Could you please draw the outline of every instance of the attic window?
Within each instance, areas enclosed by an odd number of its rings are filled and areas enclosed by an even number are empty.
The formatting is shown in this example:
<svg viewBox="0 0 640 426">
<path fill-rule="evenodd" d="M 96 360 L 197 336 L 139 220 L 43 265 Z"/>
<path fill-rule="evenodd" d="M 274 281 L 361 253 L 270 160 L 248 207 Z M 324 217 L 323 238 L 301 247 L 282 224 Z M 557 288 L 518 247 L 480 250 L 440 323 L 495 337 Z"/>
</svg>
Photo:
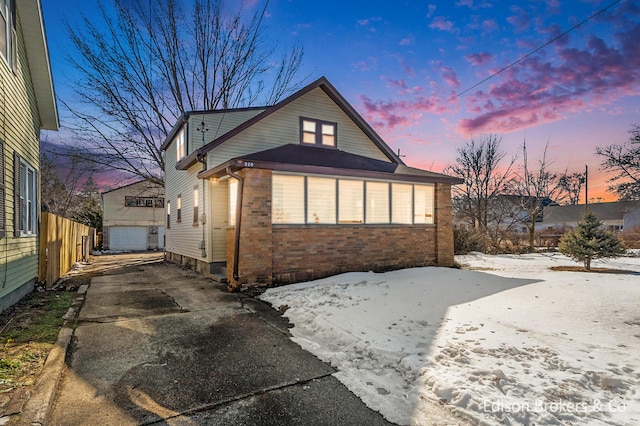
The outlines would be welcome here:
<svg viewBox="0 0 640 426">
<path fill-rule="evenodd" d="M 337 132 L 337 123 L 301 117 L 300 119 L 301 139 L 301 143 L 307 145 L 312 145 L 336 148 Z"/>
<path fill-rule="evenodd" d="M 186 155 L 185 132 L 184 126 L 178 133 L 175 138 L 176 144 L 176 161 L 179 161 L 183 159 Z"/>
</svg>

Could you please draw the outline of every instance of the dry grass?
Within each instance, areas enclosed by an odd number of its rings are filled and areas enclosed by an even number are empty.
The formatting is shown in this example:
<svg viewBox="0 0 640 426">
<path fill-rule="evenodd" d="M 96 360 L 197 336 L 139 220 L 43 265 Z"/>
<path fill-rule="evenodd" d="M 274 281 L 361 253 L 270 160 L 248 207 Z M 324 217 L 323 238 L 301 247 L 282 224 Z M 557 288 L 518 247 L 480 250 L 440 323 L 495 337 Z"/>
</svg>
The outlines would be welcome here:
<svg viewBox="0 0 640 426">
<path fill-rule="evenodd" d="M 555 266 L 548 268 L 554 271 L 584 272 L 591 273 L 596 273 L 619 274 L 627 274 L 638 275 L 639 273 L 635 271 L 618 269 L 611 268 L 593 267 L 588 271 L 582 266 Z"/>
</svg>

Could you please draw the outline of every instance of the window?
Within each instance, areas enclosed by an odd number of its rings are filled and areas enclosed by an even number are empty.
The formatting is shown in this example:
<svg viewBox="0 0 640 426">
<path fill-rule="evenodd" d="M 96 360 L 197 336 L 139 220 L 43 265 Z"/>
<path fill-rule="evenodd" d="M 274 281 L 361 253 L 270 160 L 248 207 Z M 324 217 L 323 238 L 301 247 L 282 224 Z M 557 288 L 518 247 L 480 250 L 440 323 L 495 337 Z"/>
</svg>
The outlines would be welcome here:
<svg viewBox="0 0 640 426">
<path fill-rule="evenodd" d="M 181 195 L 179 195 L 177 196 L 176 207 L 176 221 L 177 223 L 181 223 L 181 215 L 182 211 L 181 206 Z"/>
<path fill-rule="evenodd" d="M 171 215 L 171 206 L 170 201 L 167 201 L 166 206 L 166 227 L 169 228 L 170 228 L 170 223 L 171 223 L 170 219 Z"/>
<path fill-rule="evenodd" d="M 194 187 L 193 198 L 194 196 L 194 201 L 193 220 L 193 224 L 194 226 L 198 226 L 198 219 L 199 215 L 198 211 L 199 201 L 199 192 L 198 187 Z"/>
<path fill-rule="evenodd" d="M 37 171 L 32 167 L 16 153 L 14 154 L 15 180 L 14 188 L 16 188 L 14 214 L 14 230 L 16 236 L 33 235 L 37 234 L 37 216 L 38 212 L 37 193 L 38 189 L 37 182 Z"/>
<path fill-rule="evenodd" d="M 391 222 L 397 224 L 412 224 L 413 214 L 412 185 L 408 184 L 404 184 L 392 183 L 391 188 L 392 186 L 392 211 Z"/>
<path fill-rule="evenodd" d="M 15 28 L 15 5 L 14 0 L 0 0 L 0 55 L 4 58 L 5 62 L 15 69 L 17 62 L 16 35 Z"/>
<path fill-rule="evenodd" d="M 390 222 L 389 209 L 389 184 L 385 182 L 366 182 L 366 224 L 384 224 Z"/>
<path fill-rule="evenodd" d="M 434 224 L 434 185 L 414 185 L 414 224 Z"/>
<path fill-rule="evenodd" d="M 160 197 L 145 197 L 129 196 L 125 196 L 125 207 L 155 207 L 160 208 L 164 207 L 164 198 Z"/>
<path fill-rule="evenodd" d="M 307 224 L 336 224 L 336 178 L 307 177 Z"/>
<path fill-rule="evenodd" d="M 185 129 L 183 126 L 176 136 L 175 140 L 176 144 L 176 161 L 179 161 L 183 159 L 186 155 Z"/>
<path fill-rule="evenodd" d="M 336 148 L 336 143 L 337 123 L 330 122 L 306 118 L 301 118 L 301 143 L 304 144 Z"/>
<path fill-rule="evenodd" d="M 289 224 L 305 224 L 305 178 L 301 176 L 273 175 L 272 180 L 272 223 Z"/>
<path fill-rule="evenodd" d="M 338 191 L 338 222 L 342 224 L 349 223 L 364 223 L 364 182 L 359 180 L 346 180 L 340 179 L 338 182 L 339 186 Z"/>
<path fill-rule="evenodd" d="M 5 183 L 5 176 L 4 153 L 4 141 L 0 138 L 0 238 L 5 237 L 6 229 L 6 219 L 5 198 L 6 194 Z"/>
<path fill-rule="evenodd" d="M 279 224 L 401 224 L 435 224 L 435 184 L 419 184 L 373 181 L 366 181 L 358 179 L 274 174 L 272 178 L 272 224 Z M 230 217 L 235 214 L 235 188 L 230 188 Z"/>
<path fill-rule="evenodd" d="M 229 204 L 228 208 L 229 218 L 229 226 L 235 226 L 236 222 L 236 212 L 238 185 L 238 180 L 232 177 L 229 181 Z"/>
</svg>

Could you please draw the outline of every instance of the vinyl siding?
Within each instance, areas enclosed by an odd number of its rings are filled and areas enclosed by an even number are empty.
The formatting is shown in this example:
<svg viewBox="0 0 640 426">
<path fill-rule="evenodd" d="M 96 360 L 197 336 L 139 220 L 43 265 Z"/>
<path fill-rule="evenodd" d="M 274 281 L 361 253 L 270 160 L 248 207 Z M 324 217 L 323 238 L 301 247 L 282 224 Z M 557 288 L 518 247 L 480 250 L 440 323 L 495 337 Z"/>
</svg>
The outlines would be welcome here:
<svg viewBox="0 0 640 426">
<path fill-rule="evenodd" d="M 3 163 L 5 170 L 5 196 L 6 234 L 4 238 L 0 238 L 0 300 L 25 285 L 31 286 L 38 274 L 38 240 L 37 236 L 14 237 L 14 152 L 18 153 L 34 170 L 39 170 L 39 146 L 40 124 L 33 86 L 28 68 L 21 28 L 17 27 L 17 54 L 18 62 L 15 74 L 1 58 L 0 61 L 0 136 L 5 145 Z M 40 208 L 40 197 L 38 193 L 38 215 Z M 7 307 L 0 302 L 0 309 Z"/>
<path fill-rule="evenodd" d="M 187 170 L 175 170 L 176 156 L 174 142 L 166 150 L 165 165 L 165 205 L 164 218 L 166 224 L 166 208 L 167 202 L 171 202 L 171 219 L 170 226 L 166 230 L 166 239 L 165 250 L 174 253 L 209 262 L 211 257 L 209 247 L 207 247 L 207 258 L 203 258 L 200 246 L 203 239 L 203 229 L 205 230 L 204 238 L 207 242 L 208 225 L 203 226 L 199 221 L 198 226 L 194 226 L 193 209 L 193 192 L 195 186 L 199 186 L 199 209 L 203 207 L 202 196 L 202 180 L 198 179 L 197 175 L 203 167 L 198 163 Z M 181 223 L 177 222 L 177 196 L 181 194 L 182 214 Z M 205 203 L 211 203 L 210 197 Z"/>
<path fill-rule="evenodd" d="M 189 117 L 189 122 L 188 126 L 189 130 L 188 140 L 187 155 L 197 149 L 203 146 L 203 133 L 199 129 L 204 119 L 205 125 L 204 140 L 205 144 L 221 136 L 253 117 L 265 110 L 263 109 L 249 109 L 251 110 L 233 111 L 223 111 L 210 113 L 194 114 Z"/>
<path fill-rule="evenodd" d="M 158 207 L 154 208 L 148 207 L 126 207 L 125 202 L 125 196 L 153 197 L 164 198 L 164 188 L 156 186 L 148 182 L 143 182 L 138 183 L 104 193 L 102 198 L 103 202 L 103 226 L 151 226 L 163 225 L 165 222 L 165 212 L 164 208 Z"/>
<path fill-rule="evenodd" d="M 337 123 L 337 148 L 340 150 L 388 162 L 388 158 L 336 104 L 324 92 L 321 88 L 317 88 L 287 105 L 224 143 L 219 147 L 209 152 L 208 157 L 208 167 L 214 167 L 232 158 L 281 146 L 287 144 L 300 144 L 300 123 L 298 119 L 302 116 Z"/>
</svg>

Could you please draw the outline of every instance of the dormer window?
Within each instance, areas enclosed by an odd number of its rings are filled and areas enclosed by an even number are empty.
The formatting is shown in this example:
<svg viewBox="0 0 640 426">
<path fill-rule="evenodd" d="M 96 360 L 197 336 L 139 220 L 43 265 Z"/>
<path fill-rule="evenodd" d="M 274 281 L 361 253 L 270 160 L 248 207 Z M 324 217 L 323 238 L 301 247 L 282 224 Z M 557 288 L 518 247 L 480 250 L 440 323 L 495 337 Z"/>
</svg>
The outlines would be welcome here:
<svg viewBox="0 0 640 426">
<path fill-rule="evenodd" d="M 337 132 L 337 123 L 301 117 L 300 121 L 301 135 L 301 143 L 307 145 L 311 145 L 336 148 Z"/>
</svg>

